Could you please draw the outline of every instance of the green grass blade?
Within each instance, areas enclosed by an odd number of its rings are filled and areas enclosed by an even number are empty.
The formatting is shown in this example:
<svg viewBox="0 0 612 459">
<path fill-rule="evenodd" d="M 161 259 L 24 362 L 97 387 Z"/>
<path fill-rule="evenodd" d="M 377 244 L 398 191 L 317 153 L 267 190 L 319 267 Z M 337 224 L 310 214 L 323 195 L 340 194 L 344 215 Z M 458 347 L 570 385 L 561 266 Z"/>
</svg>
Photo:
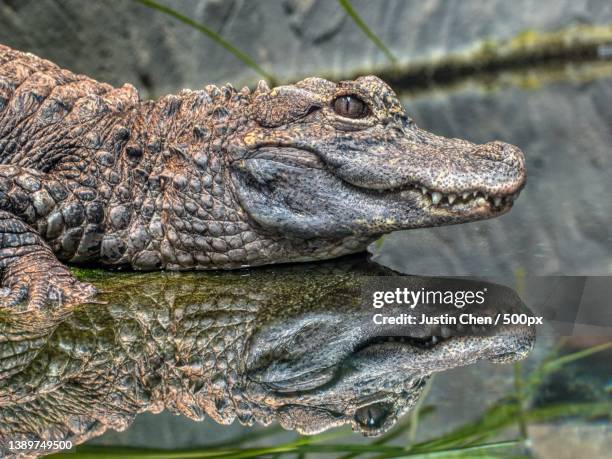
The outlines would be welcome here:
<svg viewBox="0 0 612 459">
<path fill-rule="evenodd" d="M 472 458 L 476 457 L 480 458 L 491 457 L 500 457 L 496 455 L 492 456 L 487 452 L 493 449 L 505 449 L 519 445 L 521 441 L 515 440 L 509 440 L 507 441 L 503 441 L 464 447 L 460 448 L 444 449 L 434 451 L 425 453 L 408 454 L 400 456 L 395 456 L 399 459 L 403 458 L 418 459 L 451 458 Z"/>
<path fill-rule="evenodd" d="M 411 415 L 411 423 L 409 433 L 409 443 L 413 444 L 416 440 L 417 433 L 419 421 L 419 417 L 421 413 L 421 409 L 425 400 L 431 389 L 435 375 L 436 374 L 432 374 L 427 382 L 425 387 L 422 392 L 413 409 Z"/>
<path fill-rule="evenodd" d="M 528 386 L 531 391 L 535 390 L 545 376 L 559 369 L 567 364 L 589 356 L 596 353 L 606 350 L 612 347 L 612 341 L 601 344 L 586 349 L 549 360 L 543 364 L 530 375 Z"/>
<path fill-rule="evenodd" d="M 48 457 L 55 459 L 98 459 L 102 458 L 107 459 L 200 459 L 217 457 L 218 453 L 217 450 L 175 450 L 140 448 L 93 445 L 86 445 L 82 446 L 77 446 L 75 450 L 54 454 Z"/>
<path fill-rule="evenodd" d="M 560 404 L 535 408 L 526 413 L 526 417 L 528 421 L 535 422 L 552 421 L 569 417 L 576 417 L 584 419 L 594 418 L 604 416 L 611 417 L 612 409 L 612 402 L 587 402 L 585 403 L 562 403 Z"/>
<path fill-rule="evenodd" d="M 612 341 L 598 345 L 567 355 L 562 356 L 552 361 L 548 362 L 543 366 L 546 371 L 553 371 L 561 367 L 566 364 L 586 357 L 599 352 L 603 351 L 612 347 Z"/>
<path fill-rule="evenodd" d="M 410 451 L 425 452 L 442 448 L 461 447 L 483 440 L 498 433 L 507 426 L 514 424 L 519 410 L 515 403 L 508 403 L 495 405 L 489 409 L 478 419 L 454 430 L 443 436 L 415 444 Z"/>
<path fill-rule="evenodd" d="M 276 78 L 257 64 L 253 58 L 230 43 L 217 33 L 204 25 L 199 23 L 175 10 L 159 3 L 153 0 L 134 0 L 145 6 L 168 15 L 197 30 L 207 36 L 216 43 L 231 53 L 246 65 L 252 69 L 272 84 L 275 84 Z"/>
<path fill-rule="evenodd" d="M 397 59 L 380 39 L 367 25 L 352 6 L 349 0 L 337 0 L 342 7 L 355 23 L 366 35 L 386 56 L 393 64 L 397 64 Z"/>
<path fill-rule="evenodd" d="M 411 429 L 413 420 L 412 416 L 407 416 L 405 420 L 402 422 L 394 429 L 385 434 L 373 442 L 375 444 L 385 444 L 394 439 L 398 437 L 402 434 Z M 434 406 L 429 405 L 424 407 L 419 410 L 419 419 L 423 418 L 427 415 L 436 411 Z"/>
<path fill-rule="evenodd" d="M 514 362 L 514 383 L 516 396 L 519 412 L 517 417 L 518 425 L 521 437 L 525 441 L 528 437 L 528 430 L 524 412 L 526 408 L 527 403 L 522 372 L 522 367 L 520 362 Z"/>
</svg>

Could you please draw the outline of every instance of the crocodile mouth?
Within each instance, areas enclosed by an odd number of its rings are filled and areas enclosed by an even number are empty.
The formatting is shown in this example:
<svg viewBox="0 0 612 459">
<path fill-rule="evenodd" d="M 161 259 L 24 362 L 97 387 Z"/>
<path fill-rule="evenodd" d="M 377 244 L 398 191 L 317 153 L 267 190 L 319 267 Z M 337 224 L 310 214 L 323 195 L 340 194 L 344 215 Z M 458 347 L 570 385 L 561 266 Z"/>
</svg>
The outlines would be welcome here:
<svg viewBox="0 0 612 459">
<path fill-rule="evenodd" d="M 456 212 L 464 212 L 470 210 L 478 209 L 489 210 L 493 212 L 507 212 L 513 205 L 520 193 L 520 189 L 513 193 L 501 194 L 494 194 L 479 190 L 468 190 L 446 193 L 430 189 L 420 184 L 408 184 L 396 189 L 388 190 L 379 190 L 378 192 L 384 194 L 391 193 L 398 193 L 401 199 L 406 199 L 412 197 L 420 201 L 423 206 L 434 210 L 438 210 Z"/>
<path fill-rule="evenodd" d="M 428 334 L 421 336 L 393 335 L 381 335 L 368 338 L 356 345 L 351 354 L 346 356 L 345 363 L 362 357 L 366 355 L 379 355 L 394 356 L 389 359 L 394 361 L 393 369 L 399 364 L 401 359 L 409 355 L 414 355 L 435 350 L 444 353 L 447 349 L 451 349 L 459 343 L 470 339 L 483 340 L 489 337 L 500 336 L 506 330 L 488 330 L 483 327 L 475 326 L 463 332 L 456 330 L 445 329 L 441 332 L 439 328 L 435 331 L 433 330 Z M 488 360 L 495 362 L 511 358 L 514 353 L 517 359 L 523 354 L 523 350 L 516 349 L 512 351 L 505 349 L 501 352 L 492 351 L 487 356 Z M 526 336 L 533 332 L 525 327 L 519 327 L 520 333 Z"/>
<path fill-rule="evenodd" d="M 264 229 L 305 241 L 334 240 L 348 236 L 372 237 L 400 230 L 455 224 L 495 217 L 508 212 L 522 186 L 521 181 L 503 181 L 506 171 L 480 176 L 466 175 L 465 181 L 459 177 L 451 184 L 445 184 L 444 193 L 432 187 L 417 174 L 405 171 L 400 178 L 387 177 L 385 171 L 378 171 L 374 178 L 368 168 L 356 170 L 355 164 L 336 163 L 323 157 L 320 153 L 293 147 L 267 146 L 251 152 L 240 159 L 232 161 L 231 172 L 238 202 L 254 221 Z M 343 249 L 344 253 L 360 250 L 366 245 L 357 244 L 352 248 Z M 319 250 L 317 257 L 327 257 L 327 250 Z M 433 172 L 420 174 L 434 176 Z"/>
<path fill-rule="evenodd" d="M 520 326 L 522 331 L 516 331 L 506 338 L 514 343 L 510 346 L 500 346 L 494 334 L 471 334 L 445 337 L 441 334 L 429 334 L 418 336 L 373 336 L 357 343 L 350 352 L 334 364 L 315 372 L 301 371 L 299 377 L 291 381 L 283 381 L 279 384 L 261 381 L 268 389 L 268 401 L 273 400 L 279 405 L 280 424 L 305 434 L 314 434 L 333 426 L 350 424 L 354 430 L 365 436 L 376 436 L 388 431 L 416 402 L 423 392 L 425 384 L 431 373 L 456 366 L 465 365 L 484 359 L 494 362 L 505 362 L 521 360 L 533 347 L 533 337 Z M 371 388 L 348 403 L 350 407 L 334 404 L 336 394 L 351 393 L 357 380 L 362 387 Z M 307 420 L 316 416 L 321 418 L 315 425 L 299 424 L 299 419 Z M 288 419 L 284 415 L 289 409 L 296 415 Z"/>
<path fill-rule="evenodd" d="M 417 349 L 428 350 L 449 339 L 439 335 L 430 335 L 422 337 L 404 336 L 376 336 L 366 340 L 361 343 L 352 352 L 357 353 L 365 349 L 372 347 L 390 344 L 390 345 L 409 346 Z"/>
<path fill-rule="evenodd" d="M 461 321 L 462 310 L 451 304 L 427 308 L 427 317 L 453 317 L 457 319 L 430 323 L 422 321 L 411 325 L 385 321 L 374 321 L 370 310 L 337 315 L 326 310 L 299 317 L 278 327 L 263 330 L 252 337 L 247 364 L 247 377 L 250 397 L 275 408 L 280 424 L 306 434 L 313 434 L 334 426 L 350 424 L 355 431 L 367 436 L 378 435 L 390 429 L 418 400 L 430 375 L 437 372 L 482 361 L 506 363 L 523 359 L 531 350 L 535 342 L 535 328 L 527 325 L 499 325 L 495 319 L 500 314 L 531 313 L 516 295 L 506 288 L 486 283 L 487 296 L 492 303 L 473 307 L 470 313 L 489 321 Z M 464 290 L 468 286 L 444 279 L 445 289 L 456 291 Z M 402 307 L 391 307 L 383 314 L 395 318 L 406 310 Z M 441 285 L 433 282 L 427 288 L 439 290 Z M 480 290 L 485 284 L 469 284 Z M 291 330 L 291 340 L 287 341 L 287 330 Z"/>
<path fill-rule="evenodd" d="M 430 355 L 433 360 L 445 359 L 446 354 L 468 340 L 474 342 L 464 350 L 469 352 L 469 347 L 477 348 L 477 342 L 506 333 L 510 330 L 512 336 L 528 335 L 531 331 L 521 325 L 510 328 L 503 326 L 488 328 L 482 326 L 474 325 L 466 327 L 432 325 L 414 334 L 374 334 L 356 342 L 344 355 L 338 355 L 333 364 L 323 366 L 307 371 L 300 371 L 298 375 L 273 381 L 267 381 L 255 372 L 250 376 L 253 380 L 264 383 L 277 394 L 285 394 L 289 396 L 304 395 L 310 392 L 323 390 L 327 387 L 337 384 L 342 377 L 360 366 L 359 362 L 369 362 L 368 365 L 376 366 L 383 374 L 394 373 L 403 367 L 405 369 L 413 365 L 413 359 Z M 501 353 L 493 347 L 485 350 L 486 358 L 494 362 L 503 359 L 519 358 L 525 352 L 517 349 L 510 351 L 504 348 Z"/>
<path fill-rule="evenodd" d="M 471 211 L 488 211 L 495 214 L 508 212 L 520 193 L 520 189 L 509 193 L 493 193 L 476 189 L 468 189 L 452 192 L 444 192 L 436 190 L 416 182 L 409 182 L 398 187 L 382 188 L 370 188 L 339 177 L 320 157 L 317 152 L 299 148 L 281 148 L 261 147 L 250 157 L 275 162 L 292 168 L 315 169 L 324 171 L 349 186 L 357 189 L 372 196 L 388 197 L 392 195 L 397 197 L 401 200 L 416 200 L 423 208 L 427 208 L 433 211 L 449 211 L 453 213 L 463 213 Z"/>
</svg>

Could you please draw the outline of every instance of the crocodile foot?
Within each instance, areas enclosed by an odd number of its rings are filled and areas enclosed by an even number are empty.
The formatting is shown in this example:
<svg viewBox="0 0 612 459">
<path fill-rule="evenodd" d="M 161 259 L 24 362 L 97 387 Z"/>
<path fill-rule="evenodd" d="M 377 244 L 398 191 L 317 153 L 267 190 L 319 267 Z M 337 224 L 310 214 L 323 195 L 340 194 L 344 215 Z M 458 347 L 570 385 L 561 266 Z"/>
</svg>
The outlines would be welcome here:
<svg viewBox="0 0 612 459">
<path fill-rule="evenodd" d="M 63 305 L 84 303 L 91 299 L 98 291 L 90 284 L 78 281 L 67 268 L 60 263 L 52 254 L 38 252 L 22 256 L 9 266 L 4 273 L 2 284 L 4 296 L 0 296 L 0 309 L 5 308 L 15 309 L 16 308 L 29 310 L 40 309 L 50 304 Z M 25 302 L 25 307 L 18 306 Z"/>
</svg>

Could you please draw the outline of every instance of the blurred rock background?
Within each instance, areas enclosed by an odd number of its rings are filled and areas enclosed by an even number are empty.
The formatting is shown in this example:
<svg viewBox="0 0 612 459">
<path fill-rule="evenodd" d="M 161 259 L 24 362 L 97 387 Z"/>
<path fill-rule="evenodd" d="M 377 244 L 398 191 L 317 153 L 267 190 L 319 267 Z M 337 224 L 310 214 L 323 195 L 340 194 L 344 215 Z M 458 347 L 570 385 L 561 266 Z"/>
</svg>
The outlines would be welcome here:
<svg viewBox="0 0 612 459">
<path fill-rule="evenodd" d="M 252 84 L 260 77 L 232 55 L 196 30 L 168 16 L 134 1 L 124 0 L 89 1 L 75 0 L 0 0 L 0 43 L 35 53 L 70 69 L 116 85 L 132 82 L 147 95 L 154 96 L 186 87 L 196 88 L 208 83 Z M 397 67 L 406 71 L 437 65 L 449 58 L 472 58 L 498 52 L 504 43 L 513 46 L 537 46 L 542 34 L 567 32 L 555 46 L 560 47 L 576 42 L 606 41 L 612 37 L 612 3 L 608 0 L 376 0 L 353 0 L 351 4 L 370 28 L 386 45 L 397 59 Z M 161 3 L 216 31 L 232 44 L 248 54 L 280 82 L 294 81 L 310 74 L 345 79 L 360 73 L 379 73 L 390 68 L 391 62 L 364 34 L 336 1 L 326 0 L 162 0 Z"/>
</svg>

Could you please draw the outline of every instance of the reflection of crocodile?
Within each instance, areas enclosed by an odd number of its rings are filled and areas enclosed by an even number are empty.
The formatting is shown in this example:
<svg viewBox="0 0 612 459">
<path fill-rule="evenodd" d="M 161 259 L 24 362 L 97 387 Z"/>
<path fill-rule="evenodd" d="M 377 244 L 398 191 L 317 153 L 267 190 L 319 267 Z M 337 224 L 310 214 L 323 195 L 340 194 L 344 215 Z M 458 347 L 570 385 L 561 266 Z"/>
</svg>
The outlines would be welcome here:
<svg viewBox="0 0 612 459">
<path fill-rule="evenodd" d="M 400 229 L 456 223 L 495 216 L 509 210 L 525 179 L 523 154 L 515 147 L 498 141 L 479 146 L 463 140 L 442 138 L 415 127 L 390 87 L 372 75 L 336 84 L 316 77 L 271 90 L 263 83 L 254 91 L 212 87 L 143 103 L 130 84 L 118 89 L 60 69 L 48 61 L 0 46 L 0 233 L 0 268 L 4 268 L 3 285 L 12 288 L 6 303 L 15 304 L 29 292 L 30 307 L 41 306 L 50 294 L 77 301 L 93 293 L 91 287 L 76 282 L 52 252 L 66 262 L 129 265 L 137 269 L 210 269 L 327 258 L 361 250 L 378 235 Z"/>
<path fill-rule="evenodd" d="M 168 410 L 199 420 L 206 415 L 224 424 L 237 418 L 243 423 L 278 421 L 286 428 L 310 434 L 343 424 L 351 424 L 354 429 L 370 436 L 387 430 L 415 403 L 429 374 L 484 359 L 503 362 L 523 358 L 533 345 L 534 334 L 527 326 L 497 327 L 491 336 L 470 336 L 466 328 L 461 336 L 451 336 L 455 327 L 413 326 L 397 337 L 397 331 L 372 324 L 372 308 L 359 307 L 361 272 L 323 274 L 310 270 L 308 275 L 287 269 L 279 271 L 260 270 L 248 276 L 230 273 L 206 274 L 133 274 L 93 282 L 107 293 L 100 295 L 109 304 L 81 306 L 71 310 L 57 308 L 49 314 L 38 311 L 3 315 L 0 324 L 0 445 L 6 448 L 8 439 L 69 439 L 78 443 L 104 432 L 107 428 L 124 429 L 138 412 Z M 526 309 L 513 291 L 488 283 L 487 303 L 472 311 L 485 315 Z M 414 289 L 445 286 L 440 279 L 405 278 Z M 482 282 L 451 281 L 463 288 L 482 288 Z M 454 314 L 458 310 L 451 306 L 435 310 Z"/>
</svg>

